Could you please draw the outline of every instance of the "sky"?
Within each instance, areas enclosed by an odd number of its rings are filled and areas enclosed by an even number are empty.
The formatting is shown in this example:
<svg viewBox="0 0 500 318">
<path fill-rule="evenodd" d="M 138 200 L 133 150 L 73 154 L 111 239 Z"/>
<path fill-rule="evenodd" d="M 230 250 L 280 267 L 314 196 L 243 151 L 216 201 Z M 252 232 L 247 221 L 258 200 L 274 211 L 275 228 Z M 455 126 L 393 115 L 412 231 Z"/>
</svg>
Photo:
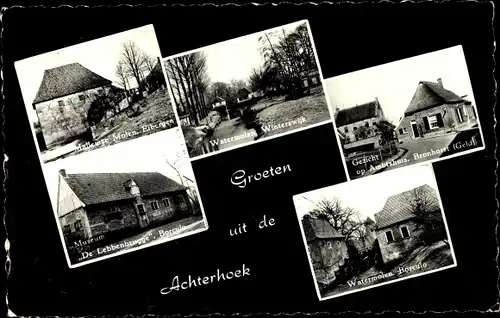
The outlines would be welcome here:
<svg viewBox="0 0 500 318">
<path fill-rule="evenodd" d="M 125 172 L 159 172 L 172 179 L 180 183 L 180 181 L 175 170 L 166 163 L 167 161 L 175 165 L 183 175 L 194 181 L 194 177 L 188 156 L 186 151 L 182 134 L 178 128 L 173 128 L 103 148 L 90 151 L 77 155 L 44 164 L 42 164 L 42 169 L 44 174 L 52 205 L 55 211 L 57 197 L 58 173 L 60 169 L 65 169 L 67 174 L 78 173 L 102 173 Z"/>
<path fill-rule="evenodd" d="M 387 198 L 393 195 L 427 184 L 436 190 L 438 190 L 433 170 L 431 165 L 416 165 L 400 168 L 363 178 L 324 188 L 304 193 L 293 197 L 299 219 L 316 207 L 314 203 L 324 198 L 331 199 L 338 197 L 345 205 L 358 210 L 360 217 L 360 221 L 364 221 L 368 217 L 375 221 L 374 214 L 380 212 L 384 205 Z"/>
<path fill-rule="evenodd" d="M 241 80 L 246 81 L 250 75 L 253 68 L 261 66 L 264 63 L 260 53 L 260 45 L 257 39 L 266 32 L 284 29 L 287 33 L 293 30 L 298 26 L 306 21 L 301 21 L 294 23 L 288 24 L 277 28 L 245 36 L 219 43 L 203 48 L 203 52 L 207 55 L 207 70 L 212 82 L 223 82 L 230 83 L 232 79 Z M 272 37 L 270 41 L 274 42 Z"/>
<path fill-rule="evenodd" d="M 37 93 L 42 80 L 45 70 L 64 65 L 77 62 L 97 74 L 112 81 L 118 86 L 118 79 L 115 73 L 116 65 L 120 57 L 122 50 L 122 43 L 133 40 L 142 51 L 156 58 L 161 57 L 161 53 L 154 29 L 153 25 L 148 25 L 142 27 L 71 46 L 39 55 L 15 62 L 15 66 L 23 97 L 31 122 L 36 121 L 36 114 L 32 107 L 32 103 Z M 133 78 L 129 79 L 130 85 L 135 86 L 136 82 Z"/>
<path fill-rule="evenodd" d="M 437 78 L 441 78 L 445 89 L 451 90 L 459 96 L 468 95 L 468 99 L 475 105 L 475 101 L 473 95 L 464 54 L 461 46 L 456 46 L 451 48 L 429 53 L 406 59 L 346 74 L 325 80 L 325 82 L 331 107 L 341 109 L 373 101 L 377 97 L 388 120 L 394 124 L 398 124 L 410 102 L 420 81 L 437 82 Z"/>
</svg>

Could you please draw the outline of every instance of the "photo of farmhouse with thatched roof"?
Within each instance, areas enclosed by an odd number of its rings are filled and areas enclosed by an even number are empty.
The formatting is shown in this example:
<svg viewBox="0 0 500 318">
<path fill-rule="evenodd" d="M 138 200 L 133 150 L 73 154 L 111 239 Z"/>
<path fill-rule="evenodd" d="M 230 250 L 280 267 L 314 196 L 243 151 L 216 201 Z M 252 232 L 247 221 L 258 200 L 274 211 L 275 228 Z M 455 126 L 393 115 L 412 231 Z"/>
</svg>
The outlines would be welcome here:
<svg viewBox="0 0 500 318">
<path fill-rule="evenodd" d="M 334 120 L 349 176 L 354 179 L 417 163 L 439 160 L 484 149 L 483 137 L 462 47 L 458 46 L 338 76 L 325 81 L 331 106 L 334 112 Z"/>
<path fill-rule="evenodd" d="M 48 162 L 121 142 L 177 126 L 161 64 L 159 46 L 152 26 L 146 26 L 40 55 L 16 62 L 16 67 L 27 110 L 41 156 L 43 162 Z"/>
<path fill-rule="evenodd" d="M 336 297 L 388 283 L 456 266 L 455 260 L 431 165 L 415 165 L 402 169 L 309 192 L 294 196 L 294 202 L 301 226 L 311 269 L 314 275 L 318 295 L 321 300 Z M 359 200 L 359 193 L 366 193 L 376 188 L 378 193 Z"/>
</svg>

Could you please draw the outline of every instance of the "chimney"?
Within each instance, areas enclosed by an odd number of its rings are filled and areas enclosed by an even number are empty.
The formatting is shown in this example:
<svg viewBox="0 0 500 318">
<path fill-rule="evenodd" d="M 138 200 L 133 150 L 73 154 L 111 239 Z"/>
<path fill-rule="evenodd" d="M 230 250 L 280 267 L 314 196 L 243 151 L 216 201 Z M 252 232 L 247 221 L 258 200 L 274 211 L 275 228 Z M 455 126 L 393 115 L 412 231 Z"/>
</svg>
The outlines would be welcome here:
<svg viewBox="0 0 500 318">
<path fill-rule="evenodd" d="M 60 175 L 65 178 L 66 176 L 67 178 L 66 170 L 64 169 L 60 169 L 59 172 Z"/>
<path fill-rule="evenodd" d="M 438 77 L 437 82 L 439 86 L 439 87 L 444 88 L 443 85 L 442 80 L 443 79 L 439 78 Z"/>
</svg>

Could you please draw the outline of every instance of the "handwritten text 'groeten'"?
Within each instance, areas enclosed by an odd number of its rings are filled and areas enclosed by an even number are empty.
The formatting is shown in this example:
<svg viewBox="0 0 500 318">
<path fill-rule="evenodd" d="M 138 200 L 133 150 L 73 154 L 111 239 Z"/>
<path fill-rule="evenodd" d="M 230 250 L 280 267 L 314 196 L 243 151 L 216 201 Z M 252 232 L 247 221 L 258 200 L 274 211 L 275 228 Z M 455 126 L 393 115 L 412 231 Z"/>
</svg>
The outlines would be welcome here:
<svg viewBox="0 0 500 318">
<path fill-rule="evenodd" d="M 275 168 L 271 166 L 270 168 L 263 171 L 264 172 L 259 172 L 252 174 L 247 174 L 245 170 L 238 170 L 233 173 L 230 179 L 232 184 L 240 188 L 244 188 L 253 181 L 260 181 L 260 180 L 272 177 L 292 171 L 290 165 L 279 166 Z"/>
</svg>

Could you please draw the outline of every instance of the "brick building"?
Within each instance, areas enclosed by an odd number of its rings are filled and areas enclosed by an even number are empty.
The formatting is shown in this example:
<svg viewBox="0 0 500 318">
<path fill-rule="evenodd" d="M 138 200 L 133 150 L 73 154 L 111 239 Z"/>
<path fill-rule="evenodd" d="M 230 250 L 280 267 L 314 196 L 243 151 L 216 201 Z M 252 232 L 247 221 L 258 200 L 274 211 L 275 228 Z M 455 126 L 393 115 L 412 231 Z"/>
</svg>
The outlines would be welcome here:
<svg viewBox="0 0 500 318">
<path fill-rule="evenodd" d="M 442 80 L 438 78 L 437 82 L 420 81 L 409 105 L 404 113 L 404 116 L 396 129 L 397 136 L 400 141 L 404 141 L 417 139 L 428 136 L 445 134 L 459 130 L 463 128 L 469 128 L 477 122 L 477 115 L 475 107 L 464 96 L 460 97 L 455 93 L 444 88 Z"/>
<path fill-rule="evenodd" d="M 352 107 L 337 110 L 335 114 L 335 121 L 337 129 L 340 133 L 342 140 L 344 149 L 346 152 L 355 151 L 372 150 L 378 148 L 380 139 L 379 131 L 377 127 L 380 123 L 386 121 L 383 110 L 377 98 L 376 97 L 373 101 Z"/>
<path fill-rule="evenodd" d="M 303 227 L 308 247 L 308 251 L 310 256 L 318 284 L 321 289 L 329 285 L 336 280 L 337 276 L 336 274 L 344 264 L 345 259 L 348 257 L 347 251 L 347 247 L 344 236 L 334 229 L 332 225 L 325 219 L 321 218 L 313 218 L 309 216 L 303 216 L 302 221 Z"/>
<path fill-rule="evenodd" d="M 193 214 L 193 209 L 187 193 L 187 188 L 157 172 L 113 173 L 67 174 L 63 168 L 59 173 L 59 181 L 57 203 L 57 212 L 66 240 L 88 239 L 94 237 L 116 231 L 135 228 L 140 229 L 167 222 L 185 216 Z"/>
<path fill-rule="evenodd" d="M 89 107 L 95 96 L 108 93 L 112 86 L 112 82 L 93 72 L 78 63 L 73 63 L 46 70 L 36 96 L 32 103 L 37 115 L 44 144 L 41 142 L 41 150 L 50 149 L 55 145 L 59 144 L 63 144 L 76 138 L 87 132 L 89 125 L 87 121 Z"/>
<path fill-rule="evenodd" d="M 444 225 L 438 198 L 436 191 L 427 184 L 392 196 L 387 199 L 382 210 L 375 215 L 377 238 L 383 262 L 386 263 L 403 258 L 412 252 L 417 246 L 422 245 L 425 241 L 424 236 L 430 236 L 428 232 L 443 233 Z M 417 202 L 422 206 L 425 205 L 426 213 L 433 219 L 432 228 L 420 226 L 421 222 L 417 222 L 417 216 L 415 211 Z"/>
</svg>

